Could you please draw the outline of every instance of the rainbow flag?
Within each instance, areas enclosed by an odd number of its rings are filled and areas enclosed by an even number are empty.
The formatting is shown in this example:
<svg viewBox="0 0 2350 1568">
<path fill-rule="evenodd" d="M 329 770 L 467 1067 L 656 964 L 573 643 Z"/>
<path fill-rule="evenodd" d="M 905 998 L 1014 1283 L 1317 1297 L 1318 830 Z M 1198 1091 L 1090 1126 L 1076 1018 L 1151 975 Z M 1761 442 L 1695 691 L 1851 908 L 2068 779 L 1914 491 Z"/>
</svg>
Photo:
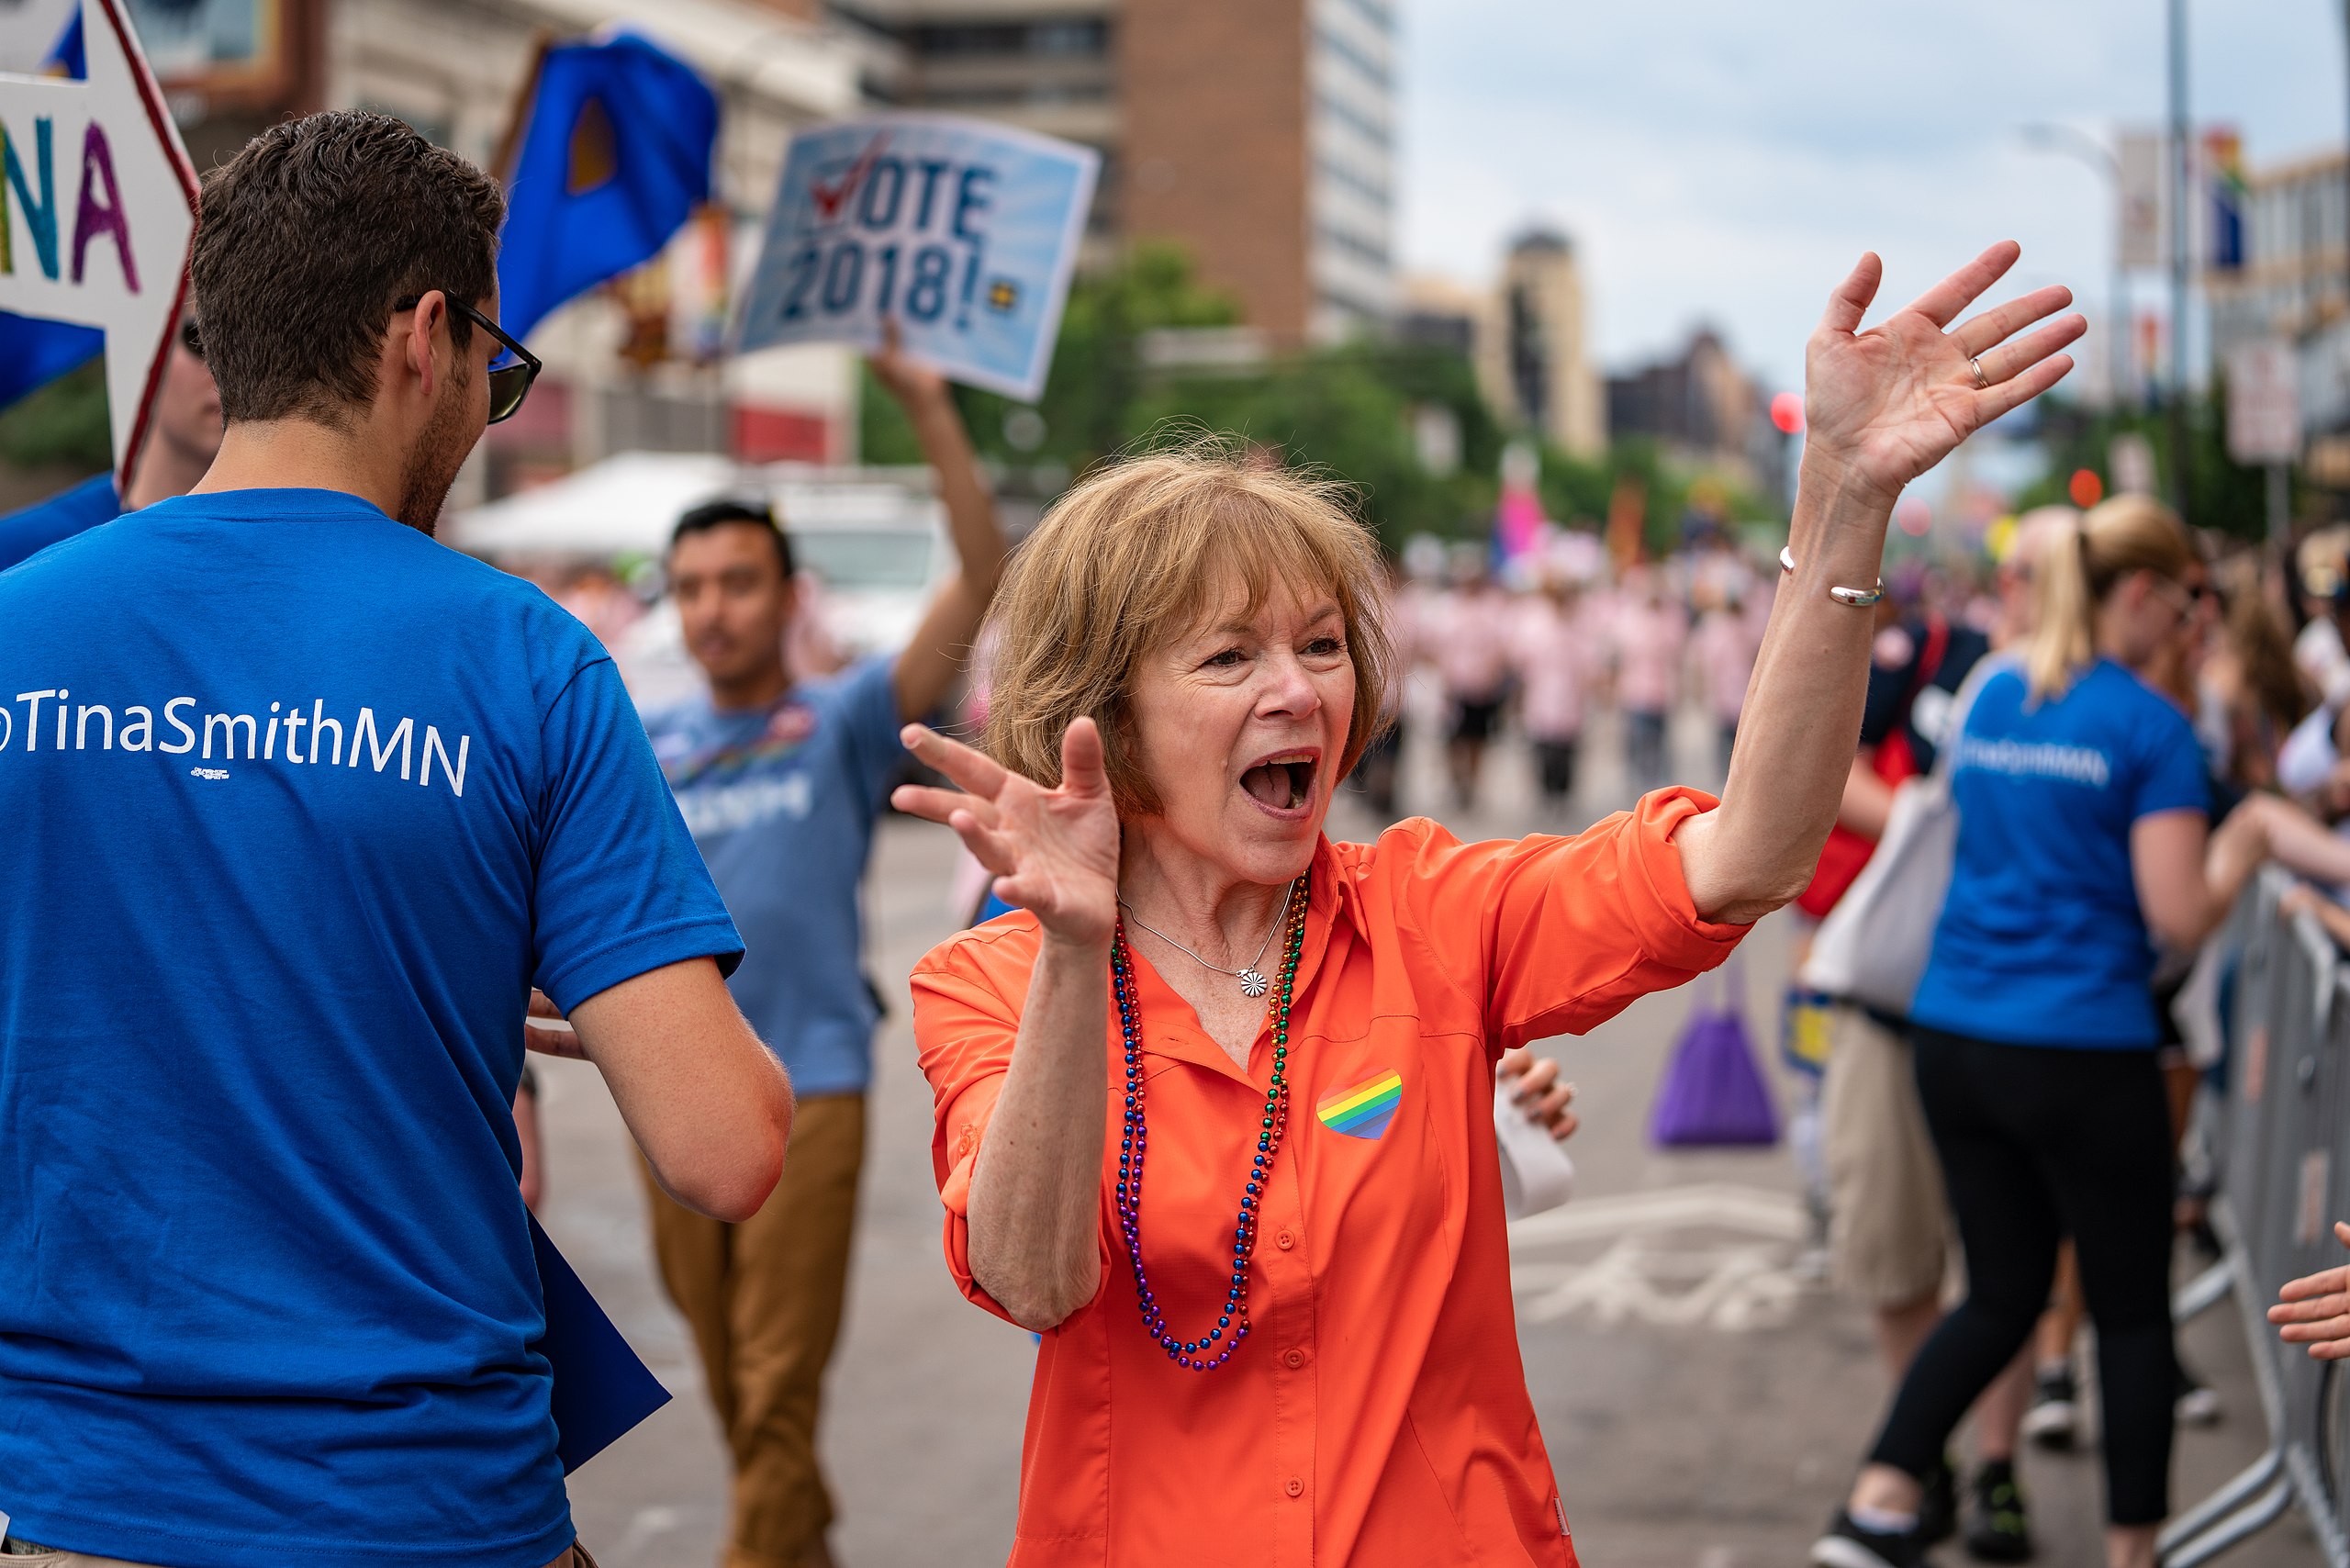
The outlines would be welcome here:
<svg viewBox="0 0 2350 1568">
<path fill-rule="evenodd" d="M 1401 1100 L 1402 1075 L 1391 1069 L 1358 1083 L 1325 1093 L 1316 1103 L 1317 1114 L 1326 1126 L 1345 1136 L 1372 1139 L 1382 1137 Z"/>
</svg>

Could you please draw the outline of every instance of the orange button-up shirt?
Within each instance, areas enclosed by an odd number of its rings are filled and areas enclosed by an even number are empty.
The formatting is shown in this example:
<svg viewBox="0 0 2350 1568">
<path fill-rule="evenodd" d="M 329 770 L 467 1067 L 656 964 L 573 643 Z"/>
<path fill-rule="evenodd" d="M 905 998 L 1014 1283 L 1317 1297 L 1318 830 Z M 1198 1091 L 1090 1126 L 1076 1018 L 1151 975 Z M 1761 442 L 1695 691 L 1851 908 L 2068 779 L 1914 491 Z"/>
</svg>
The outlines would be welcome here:
<svg viewBox="0 0 2350 1568">
<path fill-rule="evenodd" d="M 1464 845 L 1427 820 L 1400 823 L 1372 846 L 1321 844 L 1313 860 L 1307 924 L 1292 1010 L 1289 1119 L 1260 1211 L 1248 1290 L 1251 1334 L 1218 1371 L 1185 1371 L 1146 1332 L 1113 1200 L 1125 1081 L 1114 999 L 1100 1233 L 1102 1286 L 1094 1300 L 1043 1338 L 1028 1413 L 1013 1565 L 1163 1565 L 1576 1563 L 1565 1515 L 1527 1389 L 1516 1338 L 1492 1108 L 1494 1058 L 1507 1047 L 1596 1025 L 1641 994 L 1676 985 L 1721 961 L 1748 929 L 1698 919 L 1670 840 L 1676 826 L 1713 803 L 1695 791 L 1666 790 L 1578 835 Z M 1153 1292 L 1179 1338 L 1204 1337 L 1229 1284 L 1232 1238 L 1270 1080 L 1270 1031 L 1259 1034 L 1245 1074 L 1203 1029 L 1191 1007 L 1136 954 L 1134 960 L 1149 1139 L 1139 1234 Z M 1039 938 L 1034 917 L 1016 913 L 955 937 L 928 955 L 912 974 L 916 1041 L 936 1100 L 934 1165 L 945 1204 L 946 1260 L 967 1296 L 1001 1315 L 968 1270 L 969 1176 L 1009 1063 Z"/>
</svg>

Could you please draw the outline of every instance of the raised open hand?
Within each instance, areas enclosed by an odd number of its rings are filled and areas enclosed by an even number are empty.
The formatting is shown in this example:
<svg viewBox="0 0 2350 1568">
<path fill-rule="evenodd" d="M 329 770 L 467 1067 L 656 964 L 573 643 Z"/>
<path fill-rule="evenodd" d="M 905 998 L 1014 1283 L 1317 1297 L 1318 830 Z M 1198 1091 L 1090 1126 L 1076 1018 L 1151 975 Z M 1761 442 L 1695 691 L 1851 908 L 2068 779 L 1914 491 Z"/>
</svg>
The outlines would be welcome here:
<svg viewBox="0 0 2350 1568">
<path fill-rule="evenodd" d="M 1834 295 L 1807 349 L 1806 398 L 1808 452 L 1840 465 L 1874 499 L 1889 508 L 1902 487 L 1932 467 L 1975 431 L 2053 386 L 2074 366 L 2072 357 L 2058 352 L 2087 330 L 2083 316 L 2067 315 L 2011 343 L 2017 333 L 2071 304 L 2072 294 L 2059 285 L 2045 287 L 1983 312 L 1947 331 L 1951 322 L 2014 265 L 2021 248 L 2002 241 L 1874 328 L 1860 328 L 1883 278 L 1883 262 L 1866 253 Z"/>
<path fill-rule="evenodd" d="M 960 790 L 902 785 L 891 796 L 899 810 L 953 827 L 975 857 L 994 875 L 997 895 L 1035 913 L 1048 935 L 1075 943 L 1107 944 L 1116 923 L 1120 828 L 1106 778 L 1101 735 L 1092 719 L 1080 718 L 1071 723 L 1062 742 L 1062 783 L 1051 790 L 1010 771 L 981 754 L 922 725 L 907 725 L 902 738 L 916 756 L 962 787 Z"/>
</svg>

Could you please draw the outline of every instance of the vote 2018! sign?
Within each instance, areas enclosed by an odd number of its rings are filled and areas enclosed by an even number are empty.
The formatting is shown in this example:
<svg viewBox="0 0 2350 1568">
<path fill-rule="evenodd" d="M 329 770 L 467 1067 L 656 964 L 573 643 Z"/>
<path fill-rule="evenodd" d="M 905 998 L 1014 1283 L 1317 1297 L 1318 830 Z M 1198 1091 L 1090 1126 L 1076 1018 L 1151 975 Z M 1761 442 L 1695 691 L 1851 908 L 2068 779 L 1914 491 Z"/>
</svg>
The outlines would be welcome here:
<svg viewBox="0 0 2350 1568">
<path fill-rule="evenodd" d="M 118 480 L 124 483 L 145 435 L 147 411 L 162 372 L 181 302 L 197 198 L 196 179 L 118 0 L 80 0 L 84 80 L 32 74 L 73 20 L 72 5 L 26 3 L 0 13 L 0 308 L 26 317 L 97 327 L 106 335 L 106 378 Z"/>
<path fill-rule="evenodd" d="M 1090 149 L 986 123 L 945 116 L 896 114 L 831 125 L 801 133 L 792 140 L 736 337 L 741 351 L 798 342 L 834 341 L 879 347 L 884 319 L 898 322 L 905 350 L 957 379 L 1027 400 L 1041 393 L 1098 171 L 1098 155 Z"/>
</svg>

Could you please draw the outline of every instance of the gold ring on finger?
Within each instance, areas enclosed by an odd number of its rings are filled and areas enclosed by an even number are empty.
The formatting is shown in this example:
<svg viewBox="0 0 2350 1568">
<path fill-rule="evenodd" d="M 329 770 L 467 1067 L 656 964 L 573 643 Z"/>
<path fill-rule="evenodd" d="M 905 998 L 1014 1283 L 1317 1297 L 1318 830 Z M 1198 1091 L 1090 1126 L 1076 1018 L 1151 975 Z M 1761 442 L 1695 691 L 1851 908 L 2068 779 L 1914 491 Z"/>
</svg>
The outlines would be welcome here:
<svg viewBox="0 0 2350 1568">
<path fill-rule="evenodd" d="M 1968 362 L 1972 369 L 1975 384 L 1977 390 L 1986 390 L 1990 383 L 1985 372 L 1979 357 L 1970 357 Z"/>
</svg>

